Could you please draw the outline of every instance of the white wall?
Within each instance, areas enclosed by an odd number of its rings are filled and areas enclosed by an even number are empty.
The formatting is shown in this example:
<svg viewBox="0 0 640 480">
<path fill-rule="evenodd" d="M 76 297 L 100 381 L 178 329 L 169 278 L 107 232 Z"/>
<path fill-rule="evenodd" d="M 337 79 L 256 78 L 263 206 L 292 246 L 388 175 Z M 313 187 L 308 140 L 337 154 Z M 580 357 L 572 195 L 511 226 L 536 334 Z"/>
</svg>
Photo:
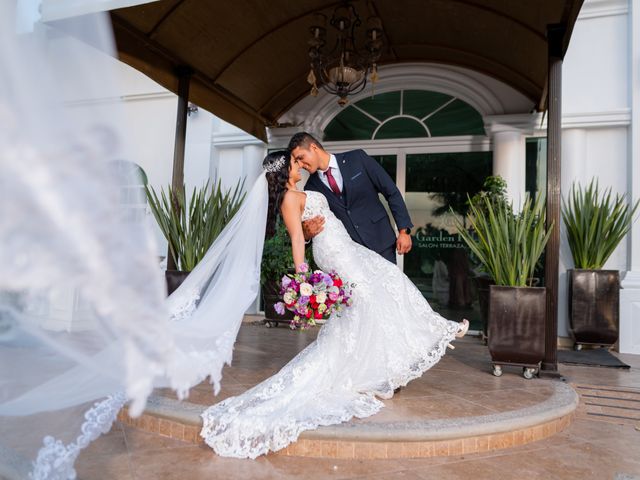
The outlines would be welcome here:
<svg viewBox="0 0 640 480">
<path fill-rule="evenodd" d="M 585 186 L 593 177 L 597 178 L 602 189 L 609 187 L 615 192 L 627 194 L 629 186 L 629 127 L 630 123 L 629 12 L 627 1 L 586 0 L 574 29 L 570 45 L 563 64 L 563 96 L 562 100 L 563 128 L 561 187 L 563 195 L 567 195 L 574 180 Z M 568 336 L 567 269 L 573 268 L 573 263 L 562 224 L 559 290 L 559 336 Z M 628 242 L 622 242 L 607 262 L 604 268 L 625 271 L 629 269 L 628 254 Z"/>
<path fill-rule="evenodd" d="M 602 1 L 586 0 L 581 13 L 575 25 L 567 54 L 563 66 L 563 89 L 562 108 L 564 114 L 591 112 L 602 112 L 629 108 L 628 95 L 629 74 L 628 63 L 628 14 L 626 9 L 618 9 L 616 14 L 601 16 L 592 10 Z M 616 2 L 625 5 L 627 2 Z"/>
</svg>

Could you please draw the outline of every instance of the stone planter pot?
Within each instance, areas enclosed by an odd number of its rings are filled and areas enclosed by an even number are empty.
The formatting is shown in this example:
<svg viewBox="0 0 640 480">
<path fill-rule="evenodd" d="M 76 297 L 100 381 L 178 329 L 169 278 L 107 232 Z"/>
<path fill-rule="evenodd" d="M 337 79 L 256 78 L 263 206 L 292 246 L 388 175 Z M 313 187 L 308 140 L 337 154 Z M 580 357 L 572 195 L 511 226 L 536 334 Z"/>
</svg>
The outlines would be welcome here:
<svg viewBox="0 0 640 480">
<path fill-rule="evenodd" d="M 611 346 L 617 342 L 619 334 L 619 308 L 620 286 L 619 271 L 611 270 L 589 270 L 575 269 L 567 271 L 568 281 L 570 333 L 575 343 L 574 348 L 579 349 L 585 344 Z"/>
<path fill-rule="evenodd" d="M 165 270 L 165 277 L 167 285 L 167 294 L 169 295 L 178 288 L 190 272 L 186 271 L 172 270 Z"/>
<path fill-rule="evenodd" d="M 510 287 L 491 285 L 489 289 L 489 306 L 488 345 L 494 368 L 493 372 L 497 377 L 502 374 L 502 365 L 513 365 L 522 367 L 525 378 L 532 378 L 540 368 L 540 363 L 544 359 L 545 345 L 546 289 L 542 287 Z"/>
</svg>

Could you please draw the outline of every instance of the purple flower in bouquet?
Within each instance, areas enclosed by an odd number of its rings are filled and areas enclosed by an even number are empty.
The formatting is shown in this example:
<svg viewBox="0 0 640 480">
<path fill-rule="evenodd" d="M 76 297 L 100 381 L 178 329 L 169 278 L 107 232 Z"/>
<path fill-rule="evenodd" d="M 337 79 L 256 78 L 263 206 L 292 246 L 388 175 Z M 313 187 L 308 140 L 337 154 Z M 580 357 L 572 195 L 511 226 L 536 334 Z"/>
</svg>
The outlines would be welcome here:
<svg viewBox="0 0 640 480">
<path fill-rule="evenodd" d="M 298 303 L 301 305 L 307 305 L 309 302 L 310 297 L 308 296 L 304 296 L 304 295 L 299 298 Z"/>
<path fill-rule="evenodd" d="M 274 310 L 280 315 L 284 315 L 285 311 L 285 306 L 283 302 L 279 302 L 275 304 L 274 305 Z"/>
<path fill-rule="evenodd" d="M 309 268 L 307 264 L 306 263 L 302 263 L 301 265 L 300 263 L 299 269 L 300 273 L 307 273 L 309 270 Z"/>
<path fill-rule="evenodd" d="M 292 280 L 289 276 L 286 275 L 282 277 L 281 282 L 281 286 L 286 289 L 291 284 Z"/>
</svg>

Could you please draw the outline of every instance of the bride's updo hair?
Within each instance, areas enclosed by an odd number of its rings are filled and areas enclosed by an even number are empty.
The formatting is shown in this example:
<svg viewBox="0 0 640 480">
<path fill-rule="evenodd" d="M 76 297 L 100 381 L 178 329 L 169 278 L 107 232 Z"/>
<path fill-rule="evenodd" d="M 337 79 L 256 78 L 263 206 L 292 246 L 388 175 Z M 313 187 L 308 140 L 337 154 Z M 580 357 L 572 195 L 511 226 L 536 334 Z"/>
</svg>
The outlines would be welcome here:
<svg viewBox="0 0 640 480">
<path fill-rule="evenodd" d="M 265 158 L 263 162 L 263 166 L 268 184 L 269 199 L 266 232 L 266 238 L 272 237 L 275 233 L 276 222 L 284 196 L 287 190 L 287 184 L 289 177 L 289 171 L 291 159 L 291 153 L 287 150 L 282 150 L 269 153 Z"/>
</svg>

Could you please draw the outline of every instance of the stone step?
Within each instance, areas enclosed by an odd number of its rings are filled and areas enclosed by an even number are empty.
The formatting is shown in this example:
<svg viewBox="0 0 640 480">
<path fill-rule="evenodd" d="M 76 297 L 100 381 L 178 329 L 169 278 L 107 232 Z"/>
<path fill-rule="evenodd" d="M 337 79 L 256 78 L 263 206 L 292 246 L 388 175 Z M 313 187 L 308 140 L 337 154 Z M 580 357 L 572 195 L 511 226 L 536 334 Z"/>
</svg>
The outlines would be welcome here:
<svg viewBox="0 0 640 480">
<path fill-rule="evenodd" d="M 553 393 L 542 401 L 531 406 L 495 414 L 454 418 L 416 420 L 406 421 L 399 420 L 372 423 L 350 422 L 303 432 L 297 441 L 274 454 L 292 456 L 366 459 L 397 458 L 416 458 L 457 455 L 490 451 L 522 445 L 549 437 L 569 426 L 579 404 L 579 397 L 571 386 L 562 382 L 552 382 Z M 121 411 L 118 418 L 125 424 L 154 433 L 198 444 L 205 443 L 199 435 L 202 424 L 200 415 L 207 406 L 176 400 L 162 396 L 152 396 L 149 401 L 144 414 L 135 419 L 128 416 L 126 408 Z"/>
<path fill-rule="evenodd" d="M 585 385 L 581 384 L 575 386 L 580 398 L 580 404 L 577 412 L 579 416 L 595 420 L 611 423 L 636 425 L 640 425 L 640 389 L 636 389 L 631 387 L 616 387 Z"/>
</svg>

